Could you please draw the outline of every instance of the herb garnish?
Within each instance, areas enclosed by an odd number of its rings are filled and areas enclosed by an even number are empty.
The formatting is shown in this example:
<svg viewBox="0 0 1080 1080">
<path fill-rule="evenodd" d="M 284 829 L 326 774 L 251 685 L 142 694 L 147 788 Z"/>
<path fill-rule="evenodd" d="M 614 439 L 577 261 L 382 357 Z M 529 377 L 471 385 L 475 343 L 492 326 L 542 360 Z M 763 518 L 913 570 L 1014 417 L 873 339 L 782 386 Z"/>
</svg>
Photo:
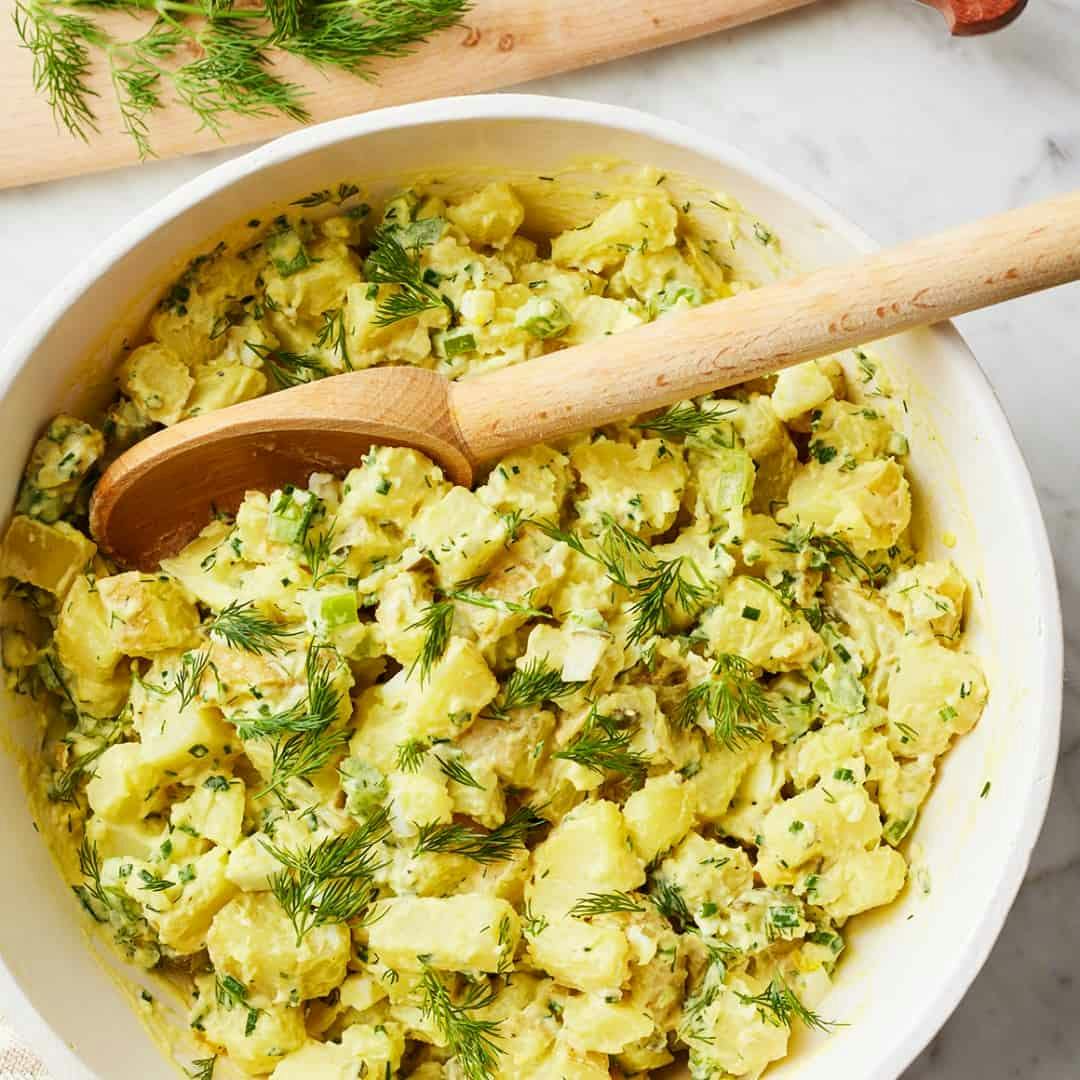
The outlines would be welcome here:
<svg viewBox="0 0 1080 1080">
<path fill-rule="evenodd" d="M 415 855 L 433 852 L 460 854 L 484 866 L 511 858 L 516 850 L 522 847 L 529 832 L 547 824 L 532 806 L 524 805 L 515 810 L 501 825 L 487 833 L 475 826 L 455 823 L 446 824 L 434 822 L 418 825 L 418 834 L 414 851 Z"/>
<path fill-rule="evenodd" d="M 371 249 L 364 263 L 364 273 L 371 283 L 397 285 L 399 290 L 379 303 L 373 321 L 376 326 L 385 326 L 448 304 L 447 300 L 435 289 L 428 275 L 420 267 L 418 246 L 407 250 L 399 240 L 399 230 L 391 226 L 384 226 L 375 232 Z"/>
<path fill-rule="evenodd" d="M 468 9 L 468 0 L 366 0 L 362 5 L 333 0 L 268 0 L 261 6 L 242 6 L 230 0 L 97 0 L 92 6 L 157 17 L 134 38 L 120 38 L 80 12 L 78 0 L 16 0 L 13 16 L 19 40 L 34 56 L 34 88 L 48 100 L 57 126 L 86 141 L 99 129 L 90 75 L 98 54 L 106 60 L 126 133 L 133 139 L 140 157 L 153 156 L 148 127 L 154 114 L 173 98 L 192 113 L 201 126 L 220 136 L 230 115 L 261 117 L 276 113 L 298 121 L 308 120 L 304 88 L 273 73 L 272 65 L 277 53 L 294 54 L 318 68 L 335 67 L 363 78 L 373 78 L 371 60 L 405 56 L 434 33 L 457 24 Z"/>
<path fill-rule="evenodd" d="M 632 896 L 624 892 L 617 891 L 610 893 L 591 893 L 577 901 L 570 909 L 568 913 L 571 917 L 580 918 L 603 914 L 626 912 L 642 912 L 646 909 L 638 903 Z"/>
<path fill-rule="evenodd" d="M 421 1016 L 432 1021 L 442 1036 L 448 1048 L 467 1080 L 489 1080 L 496 1072 L 501 1049 L 496 1043 L 500 1020 L 479 1018 L 473 1014 L 490 1006 L 495 998 L 495 992 L 485 981 L 471 983 L 459 1001 L 455 1002 L 442 978 L 426 965 L 419 986 Z"/>
<path fill-rule="evenodd" d="M 311 847 L 297 851 L 287 850 L 264 840 L 262 845 L 284 868 L 269 877 L 270 888 L 291 922 L 295 932 L 297 945 L 310 930 L 323 925 L 353 922 L 367 913 L 378 892 L 373 876 L 380 868 L 377 848 L 389 833 L 388 811 L 382 806 L 372 814 L 364 824 L 346 836 L 332 836 Z"/>
<path fill-rule="evenodd" d="M 634 423 L 631 427 L 640 430 L 651 431 L 661 435 L 686 437 L 696 435 L 730 422 L 725 419 L 734 413 L 735 409 L 707 408 L 698 408 L 691 404 L 677 406 L 664 413 L 647 420 Z"/>
<path fill-rule="evenodd" d="M 649 764 L 647 757 L 630 748 L 632 733 L 615 718 L 600 714 L 594 705 L 583 727 L 565 747 L 553 754 L 553 758 L 571 761 L 602 775 L 609 772 L 623 775 L 635 786 L 640 785 Z"/>
<path fill-rule="evenodd" d="M 232 648 L 258 655 L 279 653 L 284 646 L 284 640 L 295 635 L 298 631 L 288 631 L 261 613 L 252 601 L 232 601 L 211 620 L 207 628 L 209 635 L 222 641 Z"/>
<path fill-rule="evenodd" d="M 778 1027 L 783 1026 L 791 1028 L 793 1019 L 798 1019 L 806 1027 L 828 1033 L 838 1026 L 843 1026 L 836 1022 L 823 1020 L 818 1014 L 805 1007 L 798 997 L 780 974 L 774 974 L 765 990 L 760 994 L 752 996 L 736 992 L 740 1000 L 744 1004 L 756 1006 L 762 1020 Z"/>
<path fill-rule="evenodd" d="M 770 725 L 777 721 L 776 710 L 754 677 L 752 666 L 743 657 L 733 654 L 722 654 L 717 659 L 711 676 L 705 681 L 690 688 L 679 707 L 674 719 L 681 727 L 688 728 L 695 724 L 703 711 L 713 726 L 713 732 L 718 741 L 731 750 L 738 749 L 747 742 L 763 740 Z"/>
</svg>

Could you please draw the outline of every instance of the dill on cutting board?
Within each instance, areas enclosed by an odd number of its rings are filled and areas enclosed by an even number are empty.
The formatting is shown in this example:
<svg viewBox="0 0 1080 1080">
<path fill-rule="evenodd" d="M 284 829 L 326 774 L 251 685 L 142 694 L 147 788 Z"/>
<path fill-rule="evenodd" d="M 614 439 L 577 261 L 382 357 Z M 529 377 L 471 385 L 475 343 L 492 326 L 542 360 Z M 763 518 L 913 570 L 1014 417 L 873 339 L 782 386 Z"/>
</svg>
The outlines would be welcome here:
<svg viewBox="0 0 1080 1080">
<path fill-rule="evenodd" d="M 362 78 L 373 79 L 372 60 L 403 57 L 434 33 L 457 24 L 470 7 L 469 0 L 267 0 L 259 7 L 221 0 L 16 0 L 12 14 L 21 44 L 33 54 L 34 88 L 48 100 L 58 126 L 86 142 L 98 130 L 98 95 L 90 80 L 97 64 L 106 64 L 125 132 L 133 139 L 141 157 L 153 156 L 149 125 L 153 114 L 173 101 L 188 109 L 203 127 L 220 135 L 230 116 L 267 116 L 275 113 L 300 121 L 308 119 L 305 88 L 274 73 L 274 54 L 295 54 L 316 68 L 337 68 Z M 153 22 L 138 22 L 139 34 L 119 38 L 88 14 L 95 11 L 153 15 Z"/>
</svg>

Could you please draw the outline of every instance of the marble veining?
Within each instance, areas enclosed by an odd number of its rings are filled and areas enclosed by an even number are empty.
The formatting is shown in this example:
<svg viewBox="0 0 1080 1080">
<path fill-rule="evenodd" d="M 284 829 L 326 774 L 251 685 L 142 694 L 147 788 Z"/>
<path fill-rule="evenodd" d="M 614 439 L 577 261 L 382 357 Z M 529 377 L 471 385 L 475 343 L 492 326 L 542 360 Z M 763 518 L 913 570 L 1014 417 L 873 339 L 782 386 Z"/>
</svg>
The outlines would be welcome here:
<svg viewBox="0 0 1080 1080">
<path fill-rule="evenodd" d="M 712 132 L 823 196 L 882 242 L 892 242 L 1080 186 L 1080 0 L 1033 0 L 1019 21 L 1002 34 L 977 39 L 949 39 L 936 13 L 905 0 L 822 0 L 809 8 L 757 25 L 628 61 L 534 83 L 522 89 L 627 104 Z M 1062 1080 L 1080 1076 L 1080 920 L 1080 685 L 1080 441 L 1075 402 L 1080 395 L 1080 284 L 958 320 L 1001 398 L 1036 480 L 1054 548 L 1065 616 L 1066 674 L 1062 748 L 1049 816 L 1020 895 L 987 965 L 951 1019 L 907 1073 L 907 1080 L 1005 1079 Z M 68 266 L 137 211 L 235 151 L 223 151 L 196 158 L 0 194 L 0 229 L 7 257 L 0 303 L 0 325 L 11 328 Z"/>
</svg>

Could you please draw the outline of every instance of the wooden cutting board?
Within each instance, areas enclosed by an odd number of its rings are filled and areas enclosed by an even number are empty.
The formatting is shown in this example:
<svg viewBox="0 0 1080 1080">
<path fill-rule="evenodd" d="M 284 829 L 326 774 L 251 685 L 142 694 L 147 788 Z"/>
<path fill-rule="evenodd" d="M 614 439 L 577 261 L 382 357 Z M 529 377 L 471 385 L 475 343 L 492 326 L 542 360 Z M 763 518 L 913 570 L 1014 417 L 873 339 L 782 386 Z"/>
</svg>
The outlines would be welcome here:
<svg viewBox="0 0 1080 1080">
<path fill-rule="evenodd" d="M 283 56 L 274 70 L 311 90 L 305 101 L 313 122 L 422 99 L 490 90 L 693 38 L 802 6 L 809 0 L 546 0 L 476 0 L 463 26 L 440 33 L 409 57 L 376 64 L 377 80 L 370 82 L 338 72 L 321 73 L 295 58 Z M 95 69 L 92 80 L 100 133 L 84 143 L 55 126 L 47 103 L 33 91 L 32 57 L 19 43 L 10 13 L 0 21 L 0 189 L 137 163 L 139 157 L 129 136 L 123 132 L 106 69 Z M 157 156 L 166 158 L 265 139 L 302 126 L 280 116 L 231 119 L 221 139 L 208 130 L 197 131 L 197 121 L 185 110 L 172 104 L 154 116 L 150 137 Z M 1022 9 L 1024 0 L 927 0 L 942 9 L 953 33 L 972 33 L 1002 25 Z M 90 15 L 125 38 L 133 36 L 131 15 L 88 11 Z"/>
</svg>

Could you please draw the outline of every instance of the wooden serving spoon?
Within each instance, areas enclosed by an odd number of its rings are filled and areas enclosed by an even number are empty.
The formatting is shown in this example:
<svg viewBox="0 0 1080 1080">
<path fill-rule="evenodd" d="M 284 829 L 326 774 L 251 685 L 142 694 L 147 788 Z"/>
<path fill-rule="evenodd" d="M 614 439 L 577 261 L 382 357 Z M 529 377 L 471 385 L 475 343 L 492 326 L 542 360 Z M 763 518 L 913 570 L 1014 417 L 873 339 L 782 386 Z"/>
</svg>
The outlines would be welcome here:
<svg viewBox="0 0 1080 1080">
<path fill-rule="evenodd" d="M 917 326 L 1080 278 L 1080 191 L 839 265 L 779 282 L 489 374 L 453 382 L 426 369 L 383 367 L 333 376 L 184 421 L 150 436 L 119 457 L 101 477 L 90 508 L 91 531 L 103 550 L 122 564 L 149 569 L 195 536 L 217 508 L 236 508 L 246 492 L 304 483 L 313 471 L 345 472 L 375 443 L 416 447 L 438 462 L 454 482 L 471 486 L 476 469 L 518 447 L 551 440 L 648 411 Z"/>
</svg>

